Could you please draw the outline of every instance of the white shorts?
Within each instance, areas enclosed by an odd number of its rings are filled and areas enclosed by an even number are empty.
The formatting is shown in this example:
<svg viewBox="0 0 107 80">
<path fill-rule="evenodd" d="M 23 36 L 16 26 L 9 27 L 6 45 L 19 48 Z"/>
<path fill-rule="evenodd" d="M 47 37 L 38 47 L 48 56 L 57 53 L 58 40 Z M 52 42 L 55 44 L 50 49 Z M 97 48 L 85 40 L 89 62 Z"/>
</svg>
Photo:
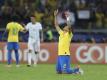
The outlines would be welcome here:
<svg viewBox="0 0 107 80">
<path fill-rule="evenodd" d="M 36 52 L 34 51 L 39 52 L 40 52 L 40 40 L 36 40 L 31 38 L 29 38 L 28 43 L 28 49 L 33 51 Z"/>
</svg>

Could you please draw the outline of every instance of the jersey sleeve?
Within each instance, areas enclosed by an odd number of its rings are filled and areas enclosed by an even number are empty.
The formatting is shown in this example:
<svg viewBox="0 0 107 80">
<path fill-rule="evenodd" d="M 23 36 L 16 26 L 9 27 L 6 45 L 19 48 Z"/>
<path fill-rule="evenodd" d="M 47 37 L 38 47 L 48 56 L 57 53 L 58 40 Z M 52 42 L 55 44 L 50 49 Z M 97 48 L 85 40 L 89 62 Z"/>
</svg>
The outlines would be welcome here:
<svg viewBox="0 0 107 80">
<path fill-rule="evenodd" d="M 9 30 L 10 28 L 10 24 L 8 23 L 6 27 L 6 30 Z"/>
<path fill-rule="evenodd" d="M 63 31 L 60 29 L 58 32 L 60 35 L 63 34 Z"/>
<path fill-rule="evenodd" d="M 39 26 L 39 30 L 42 30 L 42 26 L 40 22 L 38 25 Z"/>
<path fill-rule="evenodd" d="M 23 25 L 18 24 L 19 28 L 19 31 L 23 31 L 25 29 L 21 26 Z"/>
</svg>

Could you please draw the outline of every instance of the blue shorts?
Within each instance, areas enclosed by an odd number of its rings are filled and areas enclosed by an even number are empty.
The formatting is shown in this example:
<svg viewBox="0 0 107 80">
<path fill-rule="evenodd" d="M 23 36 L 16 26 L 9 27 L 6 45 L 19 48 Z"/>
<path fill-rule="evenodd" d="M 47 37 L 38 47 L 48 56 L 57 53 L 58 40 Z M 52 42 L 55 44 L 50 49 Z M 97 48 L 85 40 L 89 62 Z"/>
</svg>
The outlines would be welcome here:
<svg viewBox="0 0 107 80">
<path fill-rule="evenodd" d="M 18 50 L 19 49 L 19 45 L 18 42 L 8 42 L 7 45 L 7 49 L 9 50 L 13 50 L 11 49 L 15 50 Z"/>
</svg>

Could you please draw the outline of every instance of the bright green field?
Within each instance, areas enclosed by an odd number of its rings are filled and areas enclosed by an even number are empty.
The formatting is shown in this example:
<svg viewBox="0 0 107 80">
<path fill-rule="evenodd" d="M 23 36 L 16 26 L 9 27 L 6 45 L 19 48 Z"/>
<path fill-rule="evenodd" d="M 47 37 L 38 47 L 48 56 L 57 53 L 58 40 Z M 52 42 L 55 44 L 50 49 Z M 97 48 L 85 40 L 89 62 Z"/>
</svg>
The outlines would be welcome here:
<svg viewBox="0 0 107 80">
<path fill-rule="evenodd" d="M 87 65 L 81 65 L 81 66 L 84 71 L 84 75 L 65 74 L 61 75 L 63 74 L 56 74 L 55 69 L 55 65 L 51 64 L 38 64 L 37 67 L 26 67 L 26 65 L 25 64 L 21 65 L 18 69 L 15 65 L 11 65 L 13 66 L 10 68 L 5 67 L 6 64 L 0 64 L 0 80 L 107 80 L 107 65 L 89 65 L 91 64 Z"/>
</svg>

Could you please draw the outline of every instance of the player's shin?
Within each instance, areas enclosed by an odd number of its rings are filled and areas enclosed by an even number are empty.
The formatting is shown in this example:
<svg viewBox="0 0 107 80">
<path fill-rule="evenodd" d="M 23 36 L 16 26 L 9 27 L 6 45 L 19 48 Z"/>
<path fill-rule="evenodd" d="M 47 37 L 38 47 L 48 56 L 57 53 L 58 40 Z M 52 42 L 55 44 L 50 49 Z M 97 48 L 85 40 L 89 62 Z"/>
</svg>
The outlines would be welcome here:
<svg viewBox="0 0 107 80">
<path fill-rule="evenodd" d="M 34 65 L 37 65 L 39 55 L 38 52 L 35 52 L 34 56 L 33 57 Z"/>
<path fill-rule="evenodd" d="M 12 50 L 8 50 L 8 65 L 12 64 L 11 63 L 11 54 Z"/>
<path fill-rule="evenodd" d="M 19 57 L 18 50 L 15 50 L 15 54 L 16 60 L 16 65 L 20 64 L 19 63 Z"/>
<path fill-rule="evenodd" d="M 28 52 L 28 65 L 32 65 L 31 64 L 32 53 L 30 52 Z"/>
</svg>

